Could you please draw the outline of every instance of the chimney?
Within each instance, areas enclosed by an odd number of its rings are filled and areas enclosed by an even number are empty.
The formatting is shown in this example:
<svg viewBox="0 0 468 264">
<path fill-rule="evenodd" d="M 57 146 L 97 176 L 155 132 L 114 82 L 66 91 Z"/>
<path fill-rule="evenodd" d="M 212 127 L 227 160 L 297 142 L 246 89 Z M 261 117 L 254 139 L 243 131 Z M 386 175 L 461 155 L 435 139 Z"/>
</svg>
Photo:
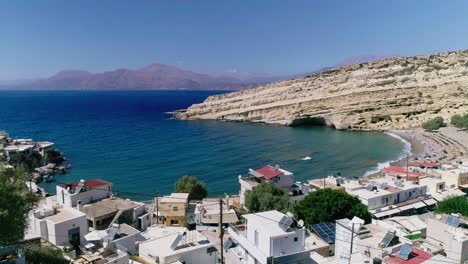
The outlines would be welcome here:
<svg viewBox="0 0 468 264">
<path fill-rule="evenodd" d="M 81 200 L 77 200 L 77 210 L 80 211 L 81 211 Z"/>
</svg>

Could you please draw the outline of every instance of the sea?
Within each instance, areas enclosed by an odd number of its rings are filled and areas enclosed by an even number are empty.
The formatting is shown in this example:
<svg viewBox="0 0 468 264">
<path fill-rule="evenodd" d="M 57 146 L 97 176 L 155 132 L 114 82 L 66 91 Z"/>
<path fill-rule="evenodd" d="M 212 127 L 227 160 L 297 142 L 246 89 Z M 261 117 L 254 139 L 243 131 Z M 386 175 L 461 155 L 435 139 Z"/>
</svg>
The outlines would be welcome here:
<svg viewBox="0 0 468 264">
<path fill-rule="evenodd" d="M 113 190 L 117 195 L 141 201 L 150 200 L 152 196 L 169 194 L 174 191 L 175 182 L 183 175 L 192 175 L 206 183 L 210 196 L 237 194 L 239 189 L 238 176 L 247 174 L 250 169 L 257 169 L 268 164 L 277 165 L 294 173 L 296 182 L 340 174 L 346 178 L 361 177 L 407 154 L 409 150 L 407 144 L 397 137 L 376 132 L 338 131 L 331 128 L 312 126 L 289 127 L 263 124 L 198 120 L 190 121 L 172 119 L 168 112 L 186 108 L 192 104 L 204 101 L 209 96 L 227 91 L 159 91 L 0 91 L 0 130 L 5 130 L 14 138 L 30 138 L 40 141 L 53 141 L 73 167 L 64 175 L 55 175 L 55 182 L 41 184 L 47 191 L 54 193 L 57 184 L 74 182 L 83 179 L 99 178 L 113 183 Z"/>
</svg>

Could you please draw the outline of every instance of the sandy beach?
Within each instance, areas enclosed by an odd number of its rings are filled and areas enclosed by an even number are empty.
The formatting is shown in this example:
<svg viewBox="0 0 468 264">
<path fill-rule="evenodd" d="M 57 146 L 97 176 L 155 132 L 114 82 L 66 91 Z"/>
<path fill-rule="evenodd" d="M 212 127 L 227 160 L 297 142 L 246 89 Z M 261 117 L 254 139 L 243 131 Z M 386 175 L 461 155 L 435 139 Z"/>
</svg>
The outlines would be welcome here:
<svg viewBox="0 0 468 264">
<path fill-rule="evenodd" d="M 416 160 L 423 160 L 429 162 L 446 163 L 455 161 L 459 161 L 463 159 L 468 159 L 468 132 L 452 127 L 446 127 L 434 132 L 426 132 L 421 129 L 415 130 L 390 130 L 386 132 L 395 135 L 408 142 L 411 146 L 410 154 L 396 161 L 390 162 L 390 166 L 407 166 L 407 161 Z M 380 171 L 365 176 L 371 178 L 380 176 Z"/>
<path fill-rule="evenodd" d="M 389 132 L 399 136 L 411 144 L 411 154 L 409 158 L 433 162 L 444 163 L 456 161 L 468 158 L 467 154 L 468 148 L 468 132 L 451 127 L 447 127 L 435 132 L 428 132 L 421 130 L 393 130 Z M 391 164 L 393 165 L 406 166 L 406 157 Z"/>
</svg>

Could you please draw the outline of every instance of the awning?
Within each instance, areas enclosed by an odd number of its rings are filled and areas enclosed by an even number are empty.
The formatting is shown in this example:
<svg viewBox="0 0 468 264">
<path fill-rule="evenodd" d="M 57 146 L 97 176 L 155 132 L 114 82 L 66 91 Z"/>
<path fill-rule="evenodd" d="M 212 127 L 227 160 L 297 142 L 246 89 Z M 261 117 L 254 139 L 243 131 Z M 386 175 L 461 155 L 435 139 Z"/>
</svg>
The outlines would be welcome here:
<svg viewBox="0 0 468 264">
<path fill-rule="evenodd" d="M 432 198 L 430 199 L 422 201 L 429 206 L 431 206 L 437 204 L 437 201 L 434 199 Z"/>
<path fill-rule="evenodd" d="M 427 206 L 426 204 L 420 201 L 420 202 L 413 203 L 412 205 L 415 209 L 419 209 Z"/>
<path fill-rule="evenodd" d="M 108 233 L 104 230 L 95 230 L 91 232 L 85 235 L 84 234 L 84 238 L 88 241 L 96 241 L 100 240 L 105 237 L 106 237 Z"/>
<path fill-rule="evenodd" d="M 410 210 L 414 208 L 412 204 L 408 204 L 410 205 L 407 205 L 403 206 L 397 208 L 401 211 L 403 211 Z"/>
<path fill-rule="evenodd" d="M 373 215 L 377 218 L 379 218 L 392 215 L 395 214 L 400 213 L 400 210 L 397 208 L 393 209 L 391 209 L 389 210 L 376 213 Z"/>
</svg>

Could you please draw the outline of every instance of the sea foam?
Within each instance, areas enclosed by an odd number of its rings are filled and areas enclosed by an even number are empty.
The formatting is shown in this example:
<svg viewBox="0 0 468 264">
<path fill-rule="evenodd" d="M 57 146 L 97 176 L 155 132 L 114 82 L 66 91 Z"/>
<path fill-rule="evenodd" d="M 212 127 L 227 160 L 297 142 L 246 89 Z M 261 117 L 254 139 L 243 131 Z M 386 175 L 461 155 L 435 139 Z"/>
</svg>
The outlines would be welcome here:
<svg viewBox="0 0 468 264">
<path fill-rule="evenodd" d="M 378 172 L 384 168 L 389 167 L 391 163 L 395 162 L 402 159 L 407 156 L 412 154 L 411 149 L 412 151 L 411 143 L 406 140 L 398 135 L 390 132 L 385 132 L 385 135 L 386 134 L 401 141 L 404 145 L 404 146 L 398 158 L 394 160 L 391 160 L 377 163 L 377 164 L 375 168 L 367 171 L 363 174 L 363 178 L 373 174 Z"/>
</svg>

